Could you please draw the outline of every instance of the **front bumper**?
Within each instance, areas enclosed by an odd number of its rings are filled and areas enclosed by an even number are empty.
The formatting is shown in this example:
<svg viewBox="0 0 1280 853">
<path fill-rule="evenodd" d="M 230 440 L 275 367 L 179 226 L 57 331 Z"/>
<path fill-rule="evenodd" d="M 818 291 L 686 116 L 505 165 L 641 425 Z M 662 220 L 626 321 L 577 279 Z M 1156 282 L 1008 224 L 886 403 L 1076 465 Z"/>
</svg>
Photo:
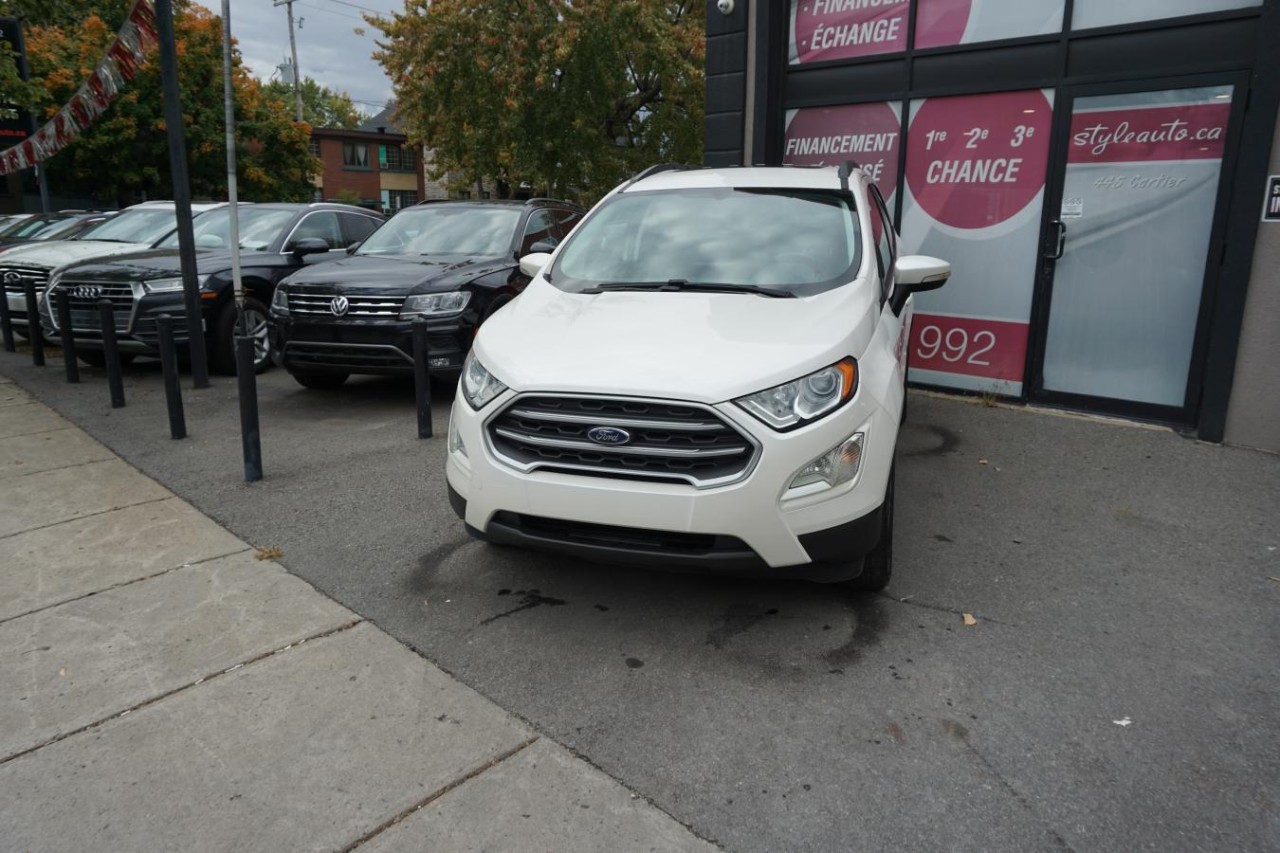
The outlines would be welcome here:
<svg viewBox="0 0 1280 853">
<path fill-rule="evenodd" d="M 672 569 L 827 580 L 854 578 L 861 570 L 862 559 L 880 540 L 880 516 L 896 441 L 896 421 L 862 390 L 855 400 L 830 417 L 790 433 L 776 433 L 730 403 L 712 407 L 720 417 L 753 438 L 761 448 L 754 467 L 744 480 L 702 490 L 686 484 L 534 470 L 525 474 L 496 457 L 485 424 L 516 395 L 509 391 L 478 414 L 460 398 L 455 401 L 450 428 L 467 450 L 463 454 L 451 438 L 446 467 L 451 503 L 476 537 L 614 563 Z M 860 471 L 852 483 L 788 498 L 788 485 L 804 466 L 858 431 L 865 435 Z"/>
<path fill-rule="evenodd" d="M 172 317 L 175 343 L 183 347 L 187 344 L 189 335 L 184 301 L 181 293 L 144 294 L 139 297 L 136 292 L 131 304 L 118 304 L 114 316 L 118 348 L 120 352 L 147 355 L 157 355 L 159 351 L 158 318 L 165 313 Z M 103 348 L 101 321 L 95 304 L 77 300 L 72 302 L 71 316 L 74 339 L 77 347 L 90 350 Z M 60 333 L 47 298 L 41 300 L 42 324 L 47 337 L 56 341 Z M 207 332 L 210 325 L 209 317 L 220 303 L 212 299 L 201 299 L 202 326 Z"/>
<path fill-rule="evenodd" d="M 294 372 L 341 372 L 354 374 L 387 375 L 410 374 L 413 370 L 412 322 L 401 320 L 365 319 L 331 320 L 315 317 L 295 318 L 273 311 L 271 315 L 271 345 L 283 366 Z M 469 327 L 455 318 L 444 320 L 428 320 L 428 368 L 432 375 L 457 377 L 474 336 L 474 327 Z"/>
</svg>

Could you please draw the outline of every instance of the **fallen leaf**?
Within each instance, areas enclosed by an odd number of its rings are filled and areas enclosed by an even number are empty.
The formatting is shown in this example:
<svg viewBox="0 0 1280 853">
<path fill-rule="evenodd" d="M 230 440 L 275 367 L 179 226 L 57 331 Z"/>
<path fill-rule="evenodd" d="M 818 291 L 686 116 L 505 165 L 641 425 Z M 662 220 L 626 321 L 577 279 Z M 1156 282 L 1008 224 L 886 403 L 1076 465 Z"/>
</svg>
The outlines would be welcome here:
<svg viewBox="0 0 1280 853">
<path fill-rule="evenodd" d="M 61 677 L 65 677 L 66 673 L 66 669 L 64 668 L 60 668 L 58 672 L 59 676 Z"/>
<path fill-rule="evenodd" d="M 989 463 L 988 459 L 983 458 L 978 460 L 978 464 L 984 466 L 989 464 Z"/>
<path fill-rule="evenodd" d="M 258 548 L 255 552 L 256 559 L 261 561 L 266 560 L 276 560 L 283 556 L 284 552 L 281 548 L 273 546 Z"/>
<path fill-rule="evenodd" d="M 977 622 L 976 618 L 972 614 L 968 613 L 962 614 L 963 618 L 963 624 L 966 626 L 975 626 Z"/>
<path fill-rule="evenodd" d="M 1132 721 L 1130 717 L 1127 716 L 1119 720 L 1113 720 L 1113 723 L 1119 726 L 1123 727 L 1127 727 L 1131 725 Z"/>
</svg>

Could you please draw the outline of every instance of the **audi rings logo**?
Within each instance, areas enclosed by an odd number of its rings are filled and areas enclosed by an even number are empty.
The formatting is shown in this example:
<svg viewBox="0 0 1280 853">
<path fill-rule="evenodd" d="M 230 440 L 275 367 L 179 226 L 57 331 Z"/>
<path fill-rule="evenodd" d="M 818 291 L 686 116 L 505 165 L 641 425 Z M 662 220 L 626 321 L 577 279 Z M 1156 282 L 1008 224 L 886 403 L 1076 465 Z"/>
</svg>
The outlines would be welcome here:
<svg viewBox="0 0 1280 853">
<path fill-rule="evenodd" d="M 347 297 L 339 295 L 333 298 L 330 304 L 330 311 L 336 316 L 343 316 L 349 311 L 349 302 Z"/>
<path fill-rule="evenodd" d="M 102 296 L 102 288 L 97 285 L 78 285 L 71 288 L 69 292 L 72 297 L 83 300 L 96 300 Z"/>
<path fill-rule="evenodd" d="M 5 284 L 19 284 L 22 280 L 22 275 L 15 271 L 9 271 L 4 273 L 3 280 Z"/>
</svg>

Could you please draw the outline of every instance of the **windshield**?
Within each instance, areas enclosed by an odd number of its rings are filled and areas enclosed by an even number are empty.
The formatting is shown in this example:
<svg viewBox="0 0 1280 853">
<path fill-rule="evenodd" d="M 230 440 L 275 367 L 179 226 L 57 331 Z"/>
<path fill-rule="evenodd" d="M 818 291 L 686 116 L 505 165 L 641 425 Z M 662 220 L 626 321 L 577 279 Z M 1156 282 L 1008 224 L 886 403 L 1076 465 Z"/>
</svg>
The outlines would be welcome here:
<svg viewBox="0 0 1280 853">
<path fill-rule="evenodd" d="M 128 209 L 116 216 L 89 229 L 81 235 L 80 239 L 151 244 L 165 235 L 176 227 L 176 214 L 172 208 Z"/>
<path fill-rule="evenodd" d="M 419 255 L 428 254 L 503 255 L 510 249 L 522 208 L 478 205 L 472 206 L 441 204 L 403 210 L 383 225 L 362 244 L 356 254 L 364 255 L 409 254 Z"/>
<path fill-rule="evenodd" d="M 37 215 L 19 220 L 0 229 L 0 237 L 19 238 L 33 236 L 46 228 L 53 223 L 59 221 L 60 217 L 52 216 L 41 216 Z"/>
<path fill-rule="evenodd" d="M 88 227 L 82 218 L 76 217 L 59 223 L 43 230 L 35 237 L 39 240 L 72 239 Z"/>
<path fill-rule="evenodd" d="M 623 193 L 612 198 L 581 225 L 560 251 L 551 282 L 573 293 L 609 284 L 682 282 L 694 284 L 781 288 L 801 296 L 822 292 L 844 283 L 857 273 L 861 254 L 857 215 L 851 196 L 835 192 L 717 188 Z"/>
<path fill-rule="evenodd" d="M 264 250 L 279 237 L 283 230 L 294 217 L 295 211 L 284 209 L 242 207 L 238 212 L 239 248 L 251 250 Z M 194 243 L 199 248 L 227 248 L 230 244 L 230 208 L 219 208 L 198 217 L 193 224 Z M 177 230 L 158 244 L 157 248 L 178 248 Z"/>
</svg>

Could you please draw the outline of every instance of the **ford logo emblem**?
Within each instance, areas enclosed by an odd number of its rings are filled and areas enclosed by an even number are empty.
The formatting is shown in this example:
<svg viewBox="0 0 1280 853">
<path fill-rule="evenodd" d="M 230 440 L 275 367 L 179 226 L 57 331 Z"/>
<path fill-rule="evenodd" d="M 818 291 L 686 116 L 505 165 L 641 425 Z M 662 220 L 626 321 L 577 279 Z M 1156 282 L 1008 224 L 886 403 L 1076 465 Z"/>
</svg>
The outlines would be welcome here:
<svg viewBox="0 0 1280 853">
<path fill-rule="evenodd" d="M 595 443 L 603 445 L 623 445 L 629 443 L 631 439 L 631 434 L 622 429 L 612 427 L 598 426 L 587 430 L 587 437 Z"/>
</svg>

